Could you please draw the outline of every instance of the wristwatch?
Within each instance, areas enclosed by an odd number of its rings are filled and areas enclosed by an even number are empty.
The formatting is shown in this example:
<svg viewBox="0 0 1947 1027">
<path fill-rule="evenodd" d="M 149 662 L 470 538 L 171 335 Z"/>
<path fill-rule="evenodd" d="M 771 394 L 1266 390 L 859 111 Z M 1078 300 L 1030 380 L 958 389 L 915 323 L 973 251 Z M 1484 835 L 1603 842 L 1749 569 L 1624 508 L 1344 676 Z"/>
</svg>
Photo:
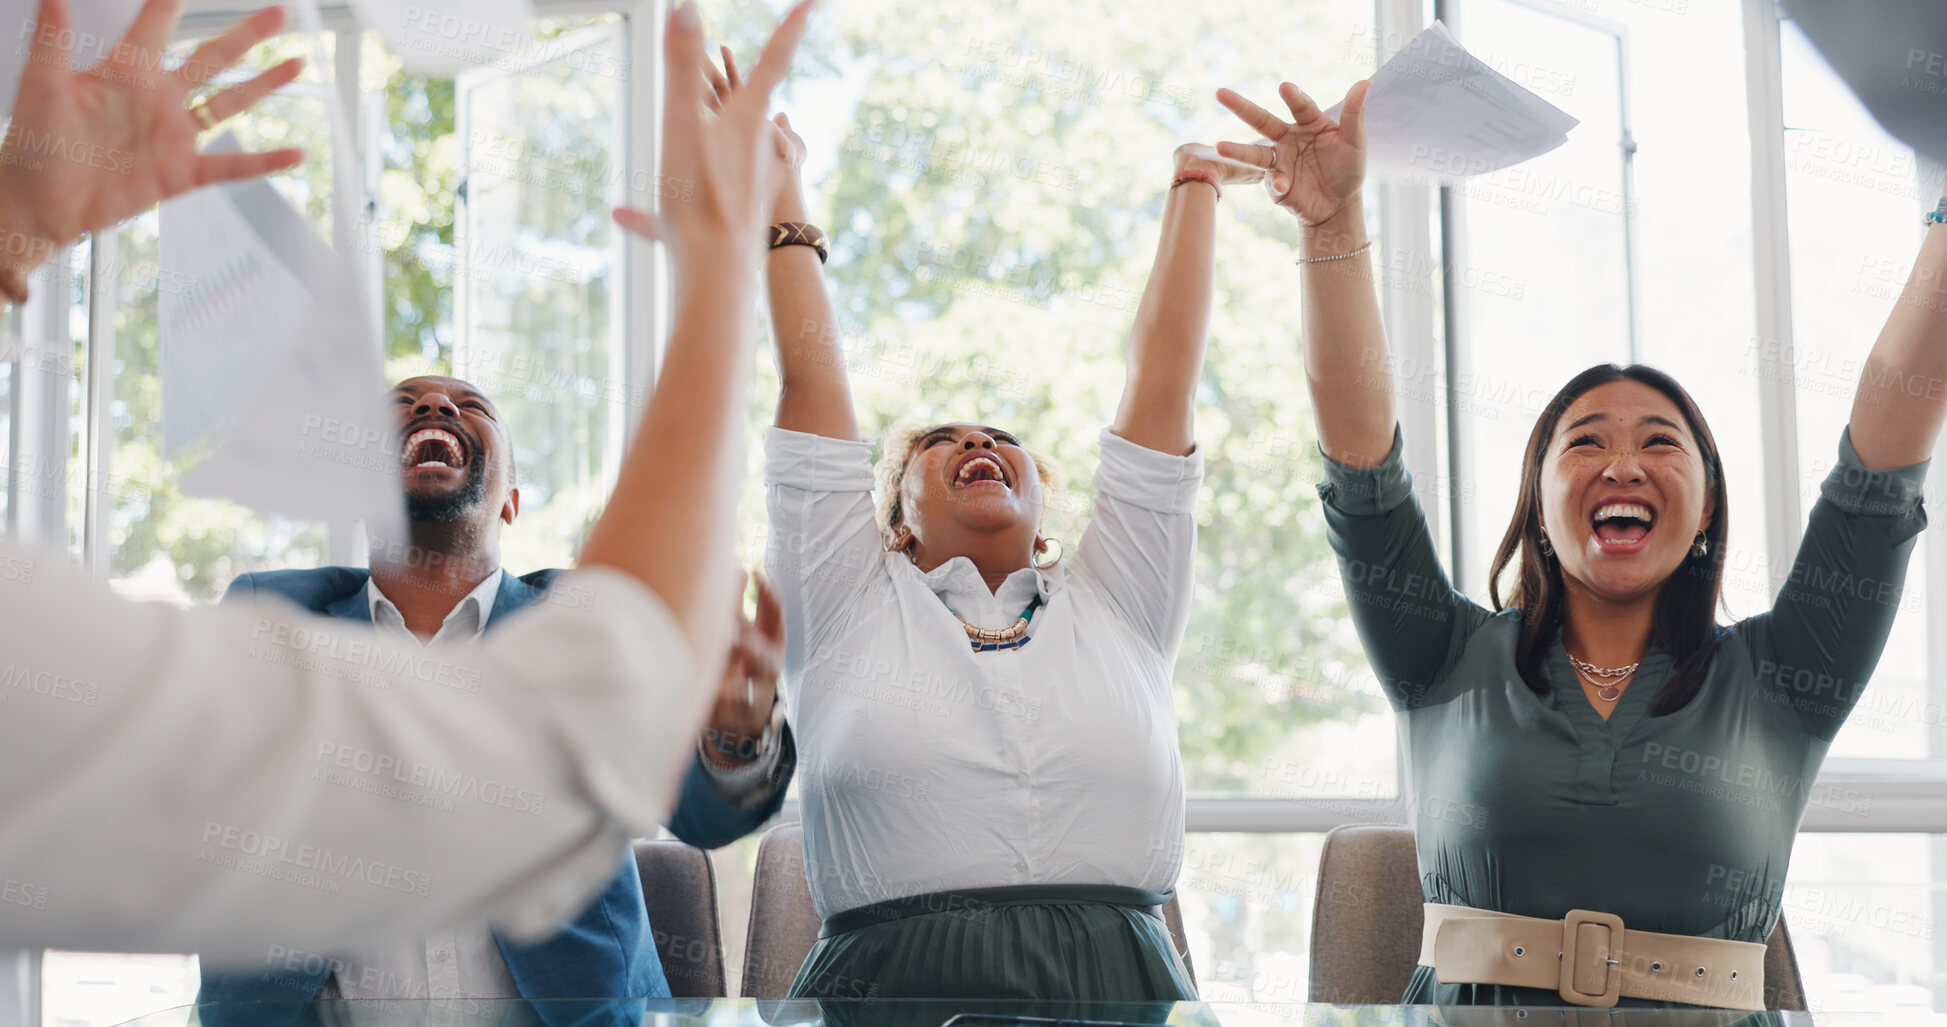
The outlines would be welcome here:
<svg viewBox="0 0 1947 1027">
<path fill-rule="evenodd" d="M 728 770 L 742 769 L 745 763 L 732 764 L 728 761 L 747 761 L 752 764 L 762 761 L 776 749 L 785 722 L 784 705 L 774 698 L 770 718 L 752 748 L 747 738 L 741 743 L 735 743 L 718 732 L 706 731 L 699 737 L 698 746 L 700 755 L 713 766 Z"/>
</svg>

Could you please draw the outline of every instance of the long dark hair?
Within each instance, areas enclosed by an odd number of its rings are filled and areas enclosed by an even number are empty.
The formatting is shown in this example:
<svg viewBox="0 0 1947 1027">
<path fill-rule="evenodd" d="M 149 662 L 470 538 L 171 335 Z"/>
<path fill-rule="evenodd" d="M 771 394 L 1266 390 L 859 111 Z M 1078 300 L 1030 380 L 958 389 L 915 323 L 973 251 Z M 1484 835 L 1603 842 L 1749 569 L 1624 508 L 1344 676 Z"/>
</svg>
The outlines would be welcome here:
<svg viewBox="0 0 1947 1027">
<path fill-rule="evenodd" d="M 1490 595 L 1496 609 L 1520 609 L 1522 624 L 1516 650 L 1517 667 L 1525 683 L 1539 696 L 1552 689 L 1545 672 L 1548 645 L 1563 623 L 1565 586 L 1558 561 L 1541 551 L 1542 529 L 1540 482 L 1543 459 L 1569 406 L 1590 389 L 1622 379 L 1657 389 L 1681 411 L 1699 447 L 1715 512 L 1705 532 L 1709 552 L 1702 558 L 1688 556 L 1659 589 L 1653 620 L 1652 641 L 1672 654 L 1674 665 L 1669 678 L 1655 697 L 1649 713 L 1656 717 L 1681 709 L 1696 695 L 1721 633 L 1715 618 L 1721 599 L 1728 519 L 1728 495 L 1720 454 L 1708 425 L 1692 397 L 1669 375 L 1648 365 L 1596 365 L 1575 376 L 1552 398 L 1538 418 L 1528 441 L 1516 509 L 1490 570 Z M 1513 592 L 1504 604 L 1500 596 L 1502 572 L 1518 557 L 1519 575 Z"/>
</svg>

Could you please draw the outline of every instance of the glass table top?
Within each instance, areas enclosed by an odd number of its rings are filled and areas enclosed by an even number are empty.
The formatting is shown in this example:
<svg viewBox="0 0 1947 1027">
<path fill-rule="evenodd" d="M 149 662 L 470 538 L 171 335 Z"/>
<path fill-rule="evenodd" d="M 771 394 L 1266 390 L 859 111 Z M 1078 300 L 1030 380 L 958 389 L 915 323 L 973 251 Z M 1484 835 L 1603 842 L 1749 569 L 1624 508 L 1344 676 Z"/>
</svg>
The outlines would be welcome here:
<svg viewBox="0 0 1947 1027">
<path fill-rule="evenodd" d="M 1727 1027 L 1738 1023 L 1763 1027 L 1909 1027 L 1947 1027 L 1947 1015 L 1922 1009 L 1871 1012 L 1763 1013 L 1699 1010 L 1617 1010 L 1541 1007 L 1342 1006 L 1238 1002 L 1080 1003 L 963 999 L 872 999 L 844 1000 L 738 999 L 506 1000 L 462 998 L 206 1004 L 171 1008 L 127 1022 L 123 1027 L 518 1027 L 797 1027 L 1094 1027 L 1475 1027 L 1573 1024 L 1577 1027 Z"/>
</svg>

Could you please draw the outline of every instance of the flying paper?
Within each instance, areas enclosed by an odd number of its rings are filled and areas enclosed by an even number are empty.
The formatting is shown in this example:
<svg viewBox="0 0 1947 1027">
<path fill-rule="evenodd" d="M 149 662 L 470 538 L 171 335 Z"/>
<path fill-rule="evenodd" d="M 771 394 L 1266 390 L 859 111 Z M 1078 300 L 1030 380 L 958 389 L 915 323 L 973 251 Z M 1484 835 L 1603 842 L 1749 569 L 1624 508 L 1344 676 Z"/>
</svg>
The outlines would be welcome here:
<svg viewBox="0 0 1947 1027">
<path fill-rule="evenodd" d="M 361 24 L 380 33 L 408 71 L 436 77 L 450 77 L 463 70 L 482 65 L 510 66 L 530 54 L 535 46 L 528 28 L 535 15 L 530 0 L 349 0 Z"/>
<path fill-rule="evenodd" d="M 1381 176 L 1450 182 L 1508 167 L 1558 148 L 1578 121 L 1469 54 L 1437 19 L 1391 58 L 1372 76 L 1365 108 L 1369 168 Z M 1335 122 L 1339 119 L 1341 103 L 1325 113 Z"/>
<path fill-rule="evenodd" d="M 194 494 L 228 498 L 267 512 L 344 525 L 363 518 L 374 534 L 403 538 L 404 518 L 395 418 L 383 401 L 382 364 L 351 267 L 268 182 L 260 179 L 193 191 L 165 202 L 161 209 L 161 263 L 165 281 L 181 284 L 161 295 L 164 439 L 168 452 L 202 439 L 215 443 L 213 452 L 184 473 L 183 488 Z M 225 134 L 210 150 L 237 150 L 235 137 Z"/>
</svg>

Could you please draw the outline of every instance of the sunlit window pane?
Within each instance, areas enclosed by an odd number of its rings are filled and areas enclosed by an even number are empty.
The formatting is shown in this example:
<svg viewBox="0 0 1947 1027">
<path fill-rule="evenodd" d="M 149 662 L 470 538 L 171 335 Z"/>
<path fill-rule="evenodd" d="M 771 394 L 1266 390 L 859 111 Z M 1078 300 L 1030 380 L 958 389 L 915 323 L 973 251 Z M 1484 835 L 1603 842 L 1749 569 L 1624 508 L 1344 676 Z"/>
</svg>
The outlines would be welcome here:
<svg viewBox="0 0 1947 1027">
<path fill-rule="evenodd" d="M 1449 270 L 1459 352 L 1450 374 L 1462 443 L 1456 477 L 1472 485 L 1477 502 L 1463 513 L 1463 585 L 1485 601 L 1488 565 L 1508 526 L 1528 436 L 1542 407 L 1564 382 L 1591 364 L 1630 360 L 1629 264 L 1622 118 L 1620 40 L 1605 27 L 1583 23 L 1568 14 L 1498 0 L 1472 0 L 1461 9 L 1457 30 L 1491 65 L 1548 70 L 1523 74 L 1544 99 L 1579 119 L 1566 144 L 1534 160 L 1468 180 L 1456 188 L 1461 266 Z"/>
<path fill-rule="evenodd" d="M 1812 1010 L 1898 1010 L 1931 1011 L 1941 1008 L 1935 996 L 1947 997 L 1947 942 L 1937 929 L 1947 904 L 1947 836 L 1806 834 L 1798 838 L 1782 902 Z"/>
<path fill-rule="evenodd" d="M 618 267 L 610 208 L 623 199 L 621 109 L 624 80 L 618 77 L 619 24 L 560 36 L 548 50 L 561 56 L 509 73 L 498 69 L 462 75 L 455 90 L 462 193 L 455 240 L 456 340 L 453 371 L 493 396 L 513 445 L 522 510 L 518 529 L 508 535 L 503 559 L 517 569 L 571 565 L 583 536 L 605 499 L 622 442 L 618 434 L 626 398 L 612 291 Z"/>
<path fill-rule="evenodd" d="M 1921 240 L 1921 213 L 1932 208 L 1940 190 L 1939 172 L 1922 167 L 1912 150 L 1887 135 L 1811 48 L 1793 21 L 1781 25 L 1789 240 L 1792 280 L 1793 347 L 1777 355 L 1795 374 L 1802 510 L 1808 515 L 1825 475 L 1836 461 L 1838 445 L 1867 356 L 1909 274 Z M 1833 744 L 1831 755 L 1877 758 L 1920 758 L 1943 753 L 1928 746 L 1938 719 L 1923 715 L 1929 701 L 1939 703 L 1947 683 L 1928 684 L 1927 532 L 1915 546 L 1893 630 L 1861 704 Z"/>
</svg>

